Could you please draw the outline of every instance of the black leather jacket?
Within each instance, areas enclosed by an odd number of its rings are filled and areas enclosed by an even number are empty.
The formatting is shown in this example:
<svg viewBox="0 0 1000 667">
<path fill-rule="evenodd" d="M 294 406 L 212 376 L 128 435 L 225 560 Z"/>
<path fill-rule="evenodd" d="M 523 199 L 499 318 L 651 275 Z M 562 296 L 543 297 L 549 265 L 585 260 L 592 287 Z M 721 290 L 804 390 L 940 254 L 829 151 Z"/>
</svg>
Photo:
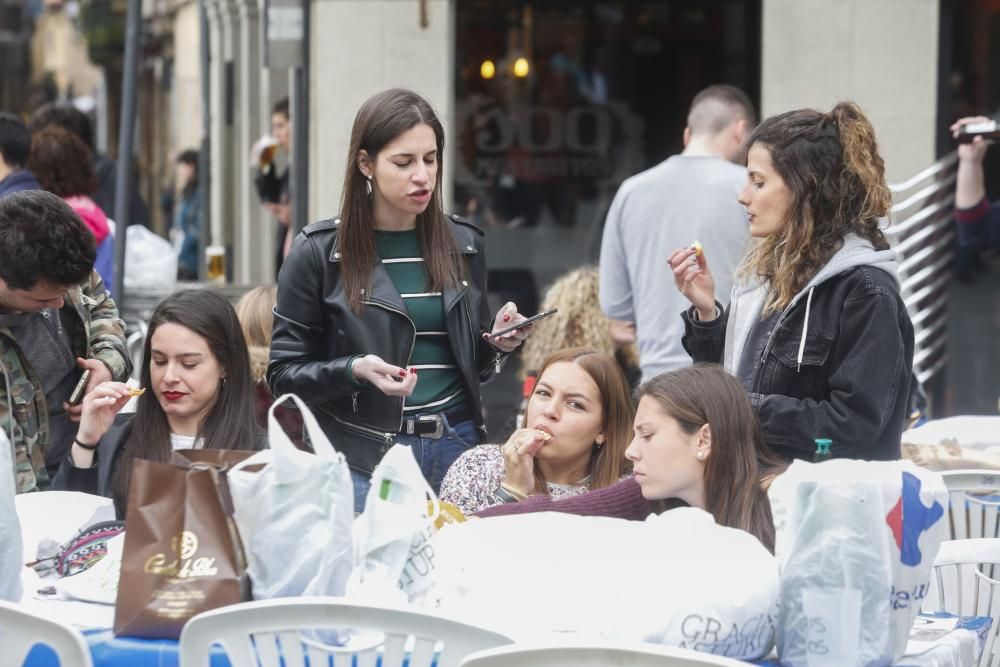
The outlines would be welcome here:
<svg viewBox="0 0 1000 667">
<path fill-rule="evenodd" d="M 394 435 L 401 430 L 403 398 L 385 395 L 373 386 L 358 386 L 348 375 L 347 364 L 353 355 L 374 354 L 389 363 L 405 367 L 415 344 L 415 329 L 399 293 L 381 262 L 373 265 L 371 290 L 360 313 L 351 311 L 340 277 L 341 253 L 337 243 L 339 218 L 309 224 L 294 242 L 279 275 L 277 302 L 267 379 L 274 396 L 295 392 L 308 404 L 336 449 L 344 454 L 352 467 L 369 473 L 392 444 Z M 451 228 L 469 271 L 459 286 L 445 288 L 442 295 L 449 338 L 466 389 L 465 402 L 485 437 L 480 386 L 497 375 L 506 356 L 482 339 L 481 334 L 493 328 L 486 296 L 486 268 L 483 233 L 457 216 L 451 216 Z"/>
</svg>

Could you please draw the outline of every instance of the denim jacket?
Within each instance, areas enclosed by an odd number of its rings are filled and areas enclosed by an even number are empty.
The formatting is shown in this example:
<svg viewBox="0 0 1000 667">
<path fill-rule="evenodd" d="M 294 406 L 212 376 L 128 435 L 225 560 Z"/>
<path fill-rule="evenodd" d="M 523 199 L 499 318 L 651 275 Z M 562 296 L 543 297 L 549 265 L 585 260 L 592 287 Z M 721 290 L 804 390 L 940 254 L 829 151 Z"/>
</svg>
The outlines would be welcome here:
<svg viewBox="0 0 1000 667">
<path fill-rule="evenodd" d="M 834 456 L 875 460 L 891 460 L 900 458 L 900 439 L 907 412 L 914 345 L 913 327 L 899 292 L 894 251 L 875 251 L 870 243 L 850 234 L 841 248 L 784 310 L 770 332 L 759 326 L 768 285 L 737 285 L 725 314 L 708 323 L 696 320 L 692 309 L 683 314 L 685 325 L 684 346 L 694 361 L 721 362 L 735 374 L 744 351 L 761 347 L 753 343 L 766 336 L 763 352 L 746 387 L 762 425 L 767 443 L 782 457 L 812 459 L 816 438 L 831 438 Z"/>
</svg>

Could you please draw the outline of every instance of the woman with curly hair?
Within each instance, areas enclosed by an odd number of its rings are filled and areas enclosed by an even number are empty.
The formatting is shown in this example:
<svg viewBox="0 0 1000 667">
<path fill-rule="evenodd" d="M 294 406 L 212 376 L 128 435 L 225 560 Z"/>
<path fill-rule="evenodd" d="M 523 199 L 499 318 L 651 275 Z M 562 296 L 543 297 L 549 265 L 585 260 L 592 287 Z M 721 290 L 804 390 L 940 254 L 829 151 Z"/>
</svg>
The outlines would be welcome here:
<svg viewBox="0 0 1000 667">
<path fill-rule="evenodd" d="M 683 316 L 686 325 L 683 345 L 695 361 L 720 361 L 743 382 L 762 425 L 768 445 L 783 458 L 812 458 L 815 438 L 831 438 L 834 456 L 888 461 L 900 458 L 900 438 L 907 410 L 914 342 L 913 327 L 899 292 L 896 258 L 878 224 L 889 212 L 891 199 L 872 126 L 857 104 L 839 103 L 828 113 L 802 109 L 771 117 L 758 126 L 749 139 L 748 183 L 738 199 L 748 211 L 751 236 L 758 240 L 745 258 L 727 309 L 716 301 L 713 280 L 699 247 L 676 250 L 669 259 L 677 287 L 693 305 Z"/>
<path fill-rule="evenodd" d="M 537 323 L 534 334 L 523 345 L 521 364 L 521 377 L 538 371 L 547 357 L 556 351 L 571 347 L 588 347 L 614 357 L 621 367 L 631 387 L 637 386 L 641 376 L 635 344 L 635 333 L 632 325 L 609 319 L 601 310 L 598 297 L 599 289 L 599 272 L 596 266 L 583 266 L 561 276 L 547 291 L 541 307 L 542 311 L 558 309 L 558 313 Z"/>
<path fill-rule="evenodd" d="M 114 284 L 114 240 L 106 214 L 90 197 L 97 191 L 98 183 L 89 148 L 79 137 L 60 127 L 50 124 L 32 135 L 28 167 L 42 188 L 64 199 L 94 235 L 98 255 L 94 266 L 109 291 Z"/>
</svg>

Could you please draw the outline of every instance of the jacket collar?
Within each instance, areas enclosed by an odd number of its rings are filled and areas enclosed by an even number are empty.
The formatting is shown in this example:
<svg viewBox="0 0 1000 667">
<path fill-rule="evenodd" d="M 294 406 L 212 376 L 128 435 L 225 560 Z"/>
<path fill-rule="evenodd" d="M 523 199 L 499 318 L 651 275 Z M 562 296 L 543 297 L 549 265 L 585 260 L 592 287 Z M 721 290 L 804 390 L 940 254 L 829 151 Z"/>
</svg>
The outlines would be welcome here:
<svg viewBox="0 0 1000 667">
<path fill-rule="evenodd" d="M 449 226 L 451 227 L 459 252 L 467 256 L 478 254 L 474 236 L 475 232 L 461 225 L 453 224 Z M 343 259 L 343 254 L 339 244 L 335 242 L 328 257 L 328 261 L 332 263 L 338 263 Z M 338 231 L 342 220 L 338 217 L 329 222 L 331 228 Z"/>
<path fill-rule="evenodd" d="M 404 302 L 381 261 L 377 261 L 373 268 L 371 290 L 371 294 L 364 294 L 364 299 L 378 303 L 407 313 Z M 467 256 L 478 254 L 473 231 L 465 228 L 460 225 L 450 224 L 459 252 Z M 468 279 L 464 279 L 459 285 L 446 287 L 443 291 L 442 299 L 446 313 L 458 302 L 469 287 Z M 332 263 L 338 263 L 344 258 L 338 243 L 334 243 L 328 260 Z M 330 224 L 334 230 L 340 229 L 340 218 L 335 218 Z"/>
</svg>

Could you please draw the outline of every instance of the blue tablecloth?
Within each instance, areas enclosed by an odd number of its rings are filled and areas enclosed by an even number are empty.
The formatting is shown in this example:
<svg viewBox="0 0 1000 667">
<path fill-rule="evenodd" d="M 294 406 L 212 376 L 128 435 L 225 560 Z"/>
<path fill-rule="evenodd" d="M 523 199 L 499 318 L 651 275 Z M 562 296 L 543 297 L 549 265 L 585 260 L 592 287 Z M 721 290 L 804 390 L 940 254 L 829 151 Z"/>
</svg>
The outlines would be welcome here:
<svg viewBox="0 0 1000 667">
<path fill-rule="evenodd" d="M 177 642 L 172 640 L 152 640 L 126 637 L 116 638 L 111 630 L 92 630 L 83 632 L 91 649 L 94 667 L 177 667 L 179 663 Z M 36 646 L 25 660 L 24 667 L 59 667 L 59 663 L 53 651 L 46 646 Z M 220 648 L 215 650 L 212 657 L 211 667 L 230 667 L 230 663 Z"/>
<path fill-rule="evenodd" d="M 954 630 L 969 630 L 975 633 L 978 638 L 977 655 L 984 647 L 987 635 L 992 625 L 992 617 L 962 617 L 957 619 Z M 912 658 L 905 656 L 895 667 L 919 667 L 925 664 L 930 652 L 926 652 Z M 941 613 L 921 614 L 918 618 L 918 623 L 914 627 L 914 631 L 919 630 L 919 619 L 923 618 L 932 619 L 940 619 L 957 618 L 952 615 Z M 760 667 L 782 667 L 777 660 L 766 660 L 755 663 Z M 911 631 L 911 640 L 915 637 Z"/>
<path fill-rule="evenodd" d="M 178 642 L 171 640 L 151 640 L 125 637 L 115 638 L 111 630 L 92 630 L 83 632 L 90 646 L 95 667 L 178 667 Z M 988 617 L 965 617 L 957 620 L 956 629 L 972 630 L 978 634 L 980 651 L 993 620 Z M 29 655 L 23 667 L 59 667 L 59 662 L 49 647 L 37 646 Z M 230 662 L 218 647 L 212 655 L 211 667 L 230 667 Z M 760 667 L 782 667 L 776 660 L 766 660 L 755 663 Z M 909 667 L 914 664 L 904 659 L 897 667 Z M 947 619 L 947 614 L 929 615 Z"/>
</svg>

